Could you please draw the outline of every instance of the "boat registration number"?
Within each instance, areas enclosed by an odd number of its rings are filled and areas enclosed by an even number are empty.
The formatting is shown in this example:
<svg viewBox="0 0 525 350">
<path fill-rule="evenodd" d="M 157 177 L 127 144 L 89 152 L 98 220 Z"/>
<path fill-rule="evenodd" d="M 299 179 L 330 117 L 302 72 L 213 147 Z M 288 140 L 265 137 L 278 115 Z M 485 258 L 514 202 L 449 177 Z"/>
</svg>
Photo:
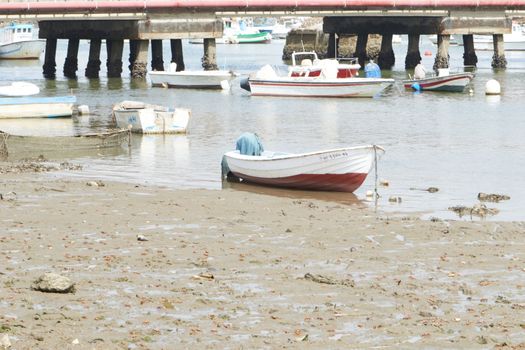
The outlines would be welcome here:
<svg viewBox="0 0 525 350">
<path fill-rule="evenodd" d="M 346 152 L 336 152 L 332 153 L 319 156 L 321 160 L 326 160 L 335 159 L 343 157 L 348 157 L 348 153 Z"/>
</svg>

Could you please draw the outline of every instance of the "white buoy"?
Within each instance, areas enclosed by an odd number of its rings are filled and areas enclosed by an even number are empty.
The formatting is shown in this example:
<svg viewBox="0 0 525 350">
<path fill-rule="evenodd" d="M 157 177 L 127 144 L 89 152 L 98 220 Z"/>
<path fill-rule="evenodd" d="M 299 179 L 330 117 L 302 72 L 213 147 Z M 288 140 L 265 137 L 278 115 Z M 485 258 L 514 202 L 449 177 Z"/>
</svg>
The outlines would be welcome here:
<svg viewBox="0 0 525 350">
<path fill-rule="evenodd" d="M 89 114 L 89 107 L 86 105 L 79 105 L 78 108 L 78 113 L 81 115 L 85 115 Z"/>
<path fill-rule="evenodd" d="M 499 82 L 494 79 L 491 79 L 486 83 L 485 87 L 485 91 L 486 95 L 499 95 L 501 92 L 501 88 Z"/>
</svg>

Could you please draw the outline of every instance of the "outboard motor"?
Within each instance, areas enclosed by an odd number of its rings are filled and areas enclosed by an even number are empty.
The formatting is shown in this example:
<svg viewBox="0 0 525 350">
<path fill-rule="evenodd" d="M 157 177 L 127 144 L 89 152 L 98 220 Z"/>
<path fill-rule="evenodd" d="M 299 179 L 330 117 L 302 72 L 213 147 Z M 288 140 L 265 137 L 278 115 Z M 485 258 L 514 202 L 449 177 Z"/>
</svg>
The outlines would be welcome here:
<svg viewBox="0 0 525 350">
<path fill-rule="evenodd" d="M 251 92 L 251 90 L 249 82 L 249 78 L 245 78 L 240 80 L 240 87 L 245 90 Z"/>
</svg>

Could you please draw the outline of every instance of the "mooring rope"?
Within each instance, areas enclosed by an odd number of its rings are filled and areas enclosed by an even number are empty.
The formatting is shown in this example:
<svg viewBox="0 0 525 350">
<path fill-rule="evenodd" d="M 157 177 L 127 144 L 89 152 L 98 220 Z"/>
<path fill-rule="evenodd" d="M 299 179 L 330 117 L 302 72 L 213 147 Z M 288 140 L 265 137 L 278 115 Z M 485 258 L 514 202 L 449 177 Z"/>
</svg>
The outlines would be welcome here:
<svg viewBox="0 0 525 350">
<path fill-rule="evenodd" d="M 373 145 L 374 153 L 374 171 L 375 175 L 374 192 L 374 196 L 375 206 L 377 210 L 378 196 L 379 198 L 378 189 L 378 167 L 377 162 L 378 164 L 377 153 L 377 146 L 375 145 Z"/>
</svg>

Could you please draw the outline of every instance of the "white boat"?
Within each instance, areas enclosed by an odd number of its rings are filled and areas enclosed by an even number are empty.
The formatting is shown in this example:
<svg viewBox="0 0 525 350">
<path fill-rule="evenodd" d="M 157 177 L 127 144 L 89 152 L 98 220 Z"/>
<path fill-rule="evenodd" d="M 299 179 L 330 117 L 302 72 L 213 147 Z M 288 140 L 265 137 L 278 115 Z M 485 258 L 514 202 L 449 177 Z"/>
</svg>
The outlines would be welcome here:
<svg viewBox="0 0 525 350">
<path fill-rule="evenodd" d="M 148 73 L 153 87 L 154 86 L 186 88 L 215 89 L 230 89 L 230 81 L 236 77 L 235 73 L 231 71 L 220 70 L 202 71 L 182 71 L 176 72 L 176 63 L 171 63 L 169 71 L 153 71 Z"/>
<path fill-rule="evenodd" d="M 353 61 L 348 64 L 343 64 L 334 59 L 327 59 L 319 60 L 314 52 L 293 52 L 292 57 L 292 63 L 287 76 L 279 76 L 269 64 L 261 68 L 257 73 L 242 81 L 240 86 L 245 90 L 250 91 L 252 96 L 286 96 L 309 97 L 375 97 L 394 83 L 394 79 L 374 78 L 361 78 L 357 77 L 360 65 Z M 313 59 L 303 59 L 300 66 L 296 64 L 296 58 L 305 56 L 312 55 Z"/>
<path fill-rule="evenodd" d="M 270 152 L 266 151 L 259 155 L 243 155 L 238 150 L 225 153 L 223 160 L 226 172 L 230 171 L 229 178 L 246 182 L 264 185 L 296 189 L 326 191 L 353 192 L 362 185 L 376 160 L 385 152 L 380 146 L 368 145 L 362 146 L 341 148 L 307 153 L 293 154 L 278 152 Z"/>
<path fill-rule="evenodd" d="M 13 82 L 9 85 L 4 85 L 0 86 L 0 97 L 17 97 L 34 95 L 39 93 L 40 89 L 34 84 L 26 82 Z"/>
<path fill-rule="evenodd" d="M 130 128 L 132 132 L 147 134 L 163 134 L 186 133 L 191 113 L 190 109 L 180 108 L 174 109 L 156 105 L 147 104 L 142 102 L 132 101 L 124 101 L 113 106 L 113 113 L 116 123 L 119 128 Z"/>
<path fill-rule="evenodd" d="M 403 80 L 404 89 L 412 89 L 418 91 L 425 90 L 434 91 L 463 92 L 465 88 L 471 81 L 474 77 L 474 73 L 466 72 L 454 73 L 450 74 L 448 69 L 439 69 L 439 75 L 430 76 L 420 79 L 411 79 Z"/>
<path fill-rule="evenodd" d="M 73 113 L 73 107 L 76 102 L 76 96 L 69 96 L 45 97 L 32 96 L 14 97 L 0 97 L 0 119 L 7 118 L 37 118 L 42 117 L 46 118 L 65 117 L 71 117 Z"/>
<path fill-rule="evenodd" d="M 504 43 L 504 51 L 525 51 L 525 35 L 523 31 L 523 27 L 517 23 L 512 23 L 512 33 L 503 35 Z M 484 51 L 491 51 L 494 49 L 493 44 L 493 35 L 474 35 L 474 49 Z"/>
<path fill-rule="evenodd" d="M 45 46 L 45 40 L 38 39 L 34 39 L 33 26 L 32 24 L 26 24 L 12 23 L 8 25 L 0 28 L 0 59 L 38 59 L 44 50 Z"/>
</svg>

